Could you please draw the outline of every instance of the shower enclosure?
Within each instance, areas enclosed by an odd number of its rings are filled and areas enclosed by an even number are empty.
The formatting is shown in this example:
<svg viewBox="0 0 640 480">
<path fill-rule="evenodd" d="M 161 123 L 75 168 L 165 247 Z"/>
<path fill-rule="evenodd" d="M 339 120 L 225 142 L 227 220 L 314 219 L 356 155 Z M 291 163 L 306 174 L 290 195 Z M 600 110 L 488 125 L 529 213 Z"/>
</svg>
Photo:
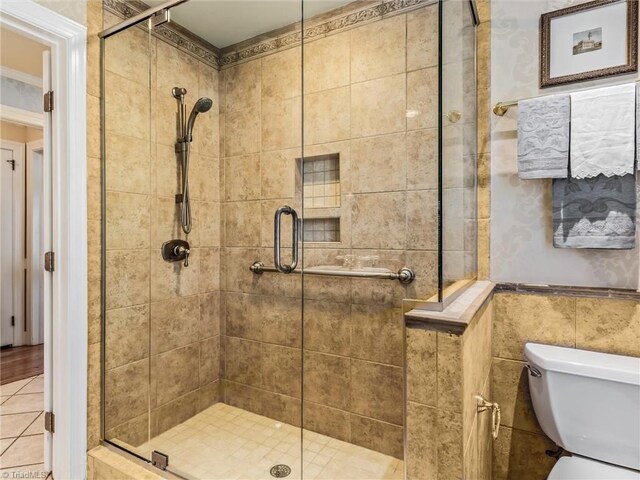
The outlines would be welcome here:
<svg viewBox="0 0 640 480">
<path fill-rule="evenodd" d="M 476 276 L 476 162 L 475 9 L 469 0 L 409 0 L 175 1 L 104 0 L 104 30 L 102 34 L 102 300 L 103 440 L 181 477 L 216 479 L 290 478 L 361 479 L 404 478 L 404 462 L 412 460 L 404 429 L 404 308 L 440 309 Z M 196 120 L 185 123 L 188 107 L 195 104 Z"/>
</svg>

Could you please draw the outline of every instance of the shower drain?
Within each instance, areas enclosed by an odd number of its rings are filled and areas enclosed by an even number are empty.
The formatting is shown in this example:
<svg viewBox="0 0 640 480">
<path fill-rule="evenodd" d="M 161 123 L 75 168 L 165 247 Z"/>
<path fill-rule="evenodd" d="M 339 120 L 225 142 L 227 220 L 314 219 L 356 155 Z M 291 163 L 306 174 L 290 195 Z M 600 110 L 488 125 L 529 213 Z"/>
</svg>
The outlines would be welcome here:
<svg viewBox="0 0 640 480">
<path fill-rule="evenodd" d="M 274 466 L 270 469 L 270 473 L 272 477 L 278 478 L 282 478 L 287 477 L 291 472 L 291 468 L 288 466 L 283 464 L 279 464 Z"/>
</svg>

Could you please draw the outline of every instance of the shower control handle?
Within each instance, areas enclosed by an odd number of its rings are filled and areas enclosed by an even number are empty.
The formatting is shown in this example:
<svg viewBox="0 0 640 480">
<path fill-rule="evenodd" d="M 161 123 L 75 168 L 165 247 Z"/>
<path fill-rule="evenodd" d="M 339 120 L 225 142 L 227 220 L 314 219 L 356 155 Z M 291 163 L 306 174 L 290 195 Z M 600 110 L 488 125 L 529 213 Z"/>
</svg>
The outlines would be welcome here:
<svg viewBox="0 0 640 480">
<path fill-rule="evenodd" d="M 274 264 L 276 269 L 282 273 L 290 273 L 294 271 L 298 263 L 298 251 L 299 229 L 299 219 L 296 211 L 288 205 L 277 208 L 274 219 Z M 292 215 L 292 262 L 290 265 L 282 264 L 281 257 L 281 221 L 282 215 Z"/>
<path fill-rule="evenodd" d="M 188 268 L 189 264 L 190 246 L 188 242 L 184 240 L 174 239 L 176 240 L 171 240 L 164 243 L 161 250 L 163 259 L 168 262 L 184 262 L 184 266 Z"/>
</svg>

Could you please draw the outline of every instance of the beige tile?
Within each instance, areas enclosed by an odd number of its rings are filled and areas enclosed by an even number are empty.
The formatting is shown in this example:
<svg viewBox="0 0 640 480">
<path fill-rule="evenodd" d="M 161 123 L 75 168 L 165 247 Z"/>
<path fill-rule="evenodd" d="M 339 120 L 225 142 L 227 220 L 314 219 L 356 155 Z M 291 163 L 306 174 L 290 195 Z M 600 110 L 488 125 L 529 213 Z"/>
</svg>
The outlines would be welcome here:
<svg viewBox="0 0 640 480">
<path fill-rule="evenodd" d="M 94 158 L 101 158 L 101 132 L 100 127 L 101 121 L 100 98 L 98 97 L 87 95 L 86 100 L 87 131 L 86 148 L 86 156 Z"/>
<path fill-rule="evenodd" d="M 16 439 L 18 437 L 10 437 L 12 438 L 0 439 L 0 454 L 4 453 L 5 449 L 6 451 Z"/>
<path fill-rule="evenodd" d="M 255 413 L 262 414 L 262 396 L 264 391 L 253 387 L 225 380 L 224 383 L 224 387 L 225 403 L 232 406 Z"/>
<path fill-rule="evenodd" d="M 575 347 L 576 330 L 575 313 L 576 299 L 569 297 L 550 297 L 535 295 L 505 294 L 497 294 L 494 299 L 495 304 L 494 333 L 494 356 L 518 360 L 523 360 L 523 347 L 526 342 L 536 342 L 546 344 Z"/>
<path fill-rule="evenodd" d="M 407 251 L 407 266 L 413 269 L 416 275 L 416 280 L 406 287 L 407 294 L 405 298 L 422 299 L 427 299 L 437 292 L 437 252 L 433 251 L 416 251 Z"/>
<path fill-rule="evenodd" d="M 545 450 L 555 450 L 556 446 L 550 440 L 543 436 L 505 427 L 500 430 L 500 435 L 494 444 L 493 455 L 492 479 L 497 480 L 516 480 L 526 478 L 538 478 L 542 479 L 547 477 L 555 462 L 553 458 L 546 455 Z"/>
<path fill-rule="evenodd" d="M 466 209 L 464 202 L 464 190 L 461 188 L 449 188 L 442 191 L 443 227 L 443 235 L 442 246 L 445 251 L 454 251 L 458 252 L 464 250 L 464 218 Z"/>
<path fill-rule="evenodd" d="M 24 432 L 24 436 L 36 435 L 44 433 L 44 426 L 45 422 L 44 417 L 44 413 L 41 413 L 29 426 Z"/>
<path fill-rule="evenodd" d="M 302 303 L 300 299 L 296 299 L 281 297 L 274 297 L 262 296 L 260 304 L 260 316 L 262 320 L 262 341 L 264 342 L 287 346 L 300 348 L 302 345 Z"/>
<path fill-rule="evenodd" d="M 407 14 L 407 70 L 411 71 L 414 70 L 434 66 L 438 64 L 438 42 L 434 40 L 438 37 L 438 5 L 432 5 Z"/>
<path fill-rule="evenodd" d="M 232 381 L 255 386 L 260 386 L 262 381 L 262 372 L 256 366 L 262 363 L 261 343 L 227 336 L 225 349 L 226 355 L 226 367 L 225 365 L 226 378 Z"/>
<path fill-rule="evenodd" d="M 151 300 L 154 302 L 176 297 L 192 295 L 199 293 L 200 248 L 191 250 L 189 257 L 189 266 L 185 267 L 182 262 L 167 262 L 163 260 L 159 251 L 152 251 L 151 266 Z M 146 287 L 144 291 L 148 292 L 150 288 Z"/>
<path fill-rule="evenodd" d="M 148 411 L 149 405 L 149 359 L 145 359 L 116 368 L 106 372 L 106 385 L 104 393 L 105 399 L 105 428 L 110 429 L 119 425 Z"/>
<path fill-rule="evenodd" d="M 137 306 L 129 307 L 107 311 L 106 320 L 106 368 L 110 369 L 140 360 L 148 356 L 149 352 L 150 333 L 149 326 L 149 305 L 139 305 Z"/>
<path fill-rule="evenodd" d="M 263 98 L 261 111 L 262 119 L 261 123 L 262 129 L 262 151 L 268 151 L 278 150 L 295 147 L 299 147 L 302 143 L 301 104 L 301 97 L 281 99 Z"/>
<path fill-rule="evenodd" d="M 106 306 L 107 310 L 139 304 L 149 303 L 149 250 L 120 250 L 107 252 L 106 265 Z"/>
<path fill-rule="evenodd" d="M 411 480 L 421 480 L 427 478 L 437 478 L 438 473 L 437 458 L 437 409 L 422 405 L 409 401 L 407 407 L 407 478 Z"/>
<path fill-rule="evenodd" d="M 403 14 L 391 18 L 371 23 L 351 31 L 351 81 L 355 83 L 404 72 L 406 56 L 406 18 Z"/>
<path fill-rule="evenodd" d="M 199 298 L 190 296 L 152 303 L 150 311 L 150 347 L 152 356 L 161 353 L 196 342 L 199 337 L 199 309 L 200 305 Z"/>
<path fill-rule="evenodd" d="M 34 474 L 39 476 L 36 478 L 46 478 L 46 476 L 49 472 L 44 469 L 44 463 L 35 464 L 10 468 L 2 468 L 2 473 L 9 475 L 11 474 L 16 475 L 21 475 L 20 478 L 24 478 L 30 475 L 32 479 Z"/>
<path fill-rule="evenodd" d="M 147 164 L 147 169 L 144 173 L 148 184 L 148 179 L 149 175 L 155 176 L 156 193 L 160 196 L 173 197 L 177 194 L 182 191 L 181 168 L 174 147 L 175 146 L 156 144 L 156 157 L 154 163 L 154 172 L 149 172 Z"/>
<path fill-rule="evenodd" d="M 351 363 L 351 411 L 360 415 L 380 420 L 397 425 L 402 425 L 403 421 L 403 368 L 385 365 L 354 359 Z"/>
<path fill-rule="evenodd" d="M 201 202 L 198 207 L 197 227 L 199 231 L 199 244 L 203 247 L 219 247 L 221 243 L 220 236 L 221 214 L 221 207 L 219 202 Z"/>
<path fill-rule="evenodd" d="M 247 110 L 232 110 L 225 114 L 224 133 L 225 156 L 234 156 L 259 152 L 260 148 L 261 130 L 260 117 L 254 114 L 260 106 L 247 106 Z"/>
<path fill-rule="evenodd" d="M 8 396 L 12 395 L 16 393 L 20 390 L 32 380 L 32 377 L 28 378 L 16 381 L 0 386 L 0 394 L 3 396 Z"/>
<path fill-rule="evenodd" d="M 153 52 L 150 47 L 150 35 L 139 29 L 131 28 L 110 37 L 105 43 L 104 63 L 106 71 L 114 73 L 133 81 L 147 86 L 149 85 L 150 73 Z"/>
<path fill-rule="evenodd" d="M 351 120 L 348 108 L 350 96 L 350 87 L 341 87 L 312 94 L 305 95 L 304 104 L 304 139 L 305 145 L 327 143 L 347 139 L 350 135 Z"/>
<path fill-rule="evenodd" d="M 438 332 L 437 335 L 437 351 L 438 373 L 437 377 L 438 387 L 438 408 L 441 409 L 458 413 L 462 411 L 463 387 L 462 356 L 461 340 L 459 336 Z"/>
<path fill-rule="evenodd" d="M 89 449 L 98 445 L 100 440 L 101 432 L 102 401 L 101 376 L 101 343 L 97 343 L 88 345 L 88 370 L 87 401 L 87 443 Z"/>
<path fill-rule="evenodd" d="M 200 357 L 199 378 L 200 386 L 213 382 L 219 379 L 220 361 L 220 337 L 214 337 L 200 342 Z"/>
<path fill-rule="evenodd" d="M 576 348 L 598 351 L 623 355 L 640 356 L 640 304 L 633 300 L 618 300 L 587 298 L 577 298 L 576 303 Z"/>
<path fill-rule="evenodd" d="M 351 155 L 352 169 L 351 174 L 352 192 L 356 193 L 377 192 L 385 192 L 406 189 L 407 182 L 406 177 L 406 138 L 404 133 L 391 135 L 359 139 L 351 141 Z"/>
<path fill-rule="evenodd" d="M 14 395 L 3 403 L 0 407 L 0 411 L 2 415 L 14 414 L 30 412 L 38 412 L 43 410 L 44 406 L 44 402 L 43 393 L 31 393 L 33 394 Z"/>
<path fill-rule="evenodd" d="M 107 192 L 106 198 L 107 244 L 107 250 L 148 248 L 150 236 L 150 218 L 149 197 L 144 195 L 114 192 Z"/>
<path fill-rule="evenodd" d="M 358 248 L 377 248 L 404 249 L 406 240 L 405 213 L 405 205 L 406 197 L 403 192 L 391 193 L 363 194 L 354 196 L 352 211 L 352 246 Z"/>
<path fill-rule="evenodd" d="M 197 60 L 193 57 L 185 54 L 173 46 L 160 40 L 157 44 L 157 53 L 156 66 L 158 87 L 164 87 L 168 94 L 171 95 L 171 89 L 176 86 L 186 88 L 187 92 L 186 102 L 190 100 L 195 102 L 198 94 L 198 77 L 199 69 Z"/>
<path fill-rule="evenodd" d="M 294 198 L 297 164 L 296 158 L 301 158 L 301 149 L 292 149 L 269 152 L 263 152 L 260 157 L 261 193 L 263 199 L 278 198 Z"/>
<path fill-rule="evenodd" d="M 282 206 L 288 205 L 295 209 L 301 215 L 301 209 L 296 199 L 282 199 L 278 200 L 270 200 L 262 201 L 260 206 L 261 210 L 260 227 L 261 225 L 261 246 L 273 249 L 274 243 L 274 221 L 275 212 Z M 291 263 L 292 255 L 291 251 L 292 239 L 292 232 L 293 220 L 291 216 L 287 215 L 283 215 L 281 222 L 281 233 L 282 261 L 285 263 Z M 269 250 L 269 257 L 273 257 L 272 250 Z"/>
<path fill-rule="evenodd" d="M 417 190 L 407 192 L 407 243 L 412 249 L 427 250 L 437 250 L 438 246 L 438 203 L 439 199 L 437 190 Z"/>
<path fill-rule="evenodd" d="M 243 246 L 247 247 L 260 245 L 261 238 L 260 201 L 247 201 L 245 202 L 231 202 L 224 205 L 225 228 L 224 233 L 225 245 L 230 246 Z"/>
<path fill-rule="evenodd" d="M 494 358 L 492 372 L 492 388 L 493 400 L 500 405 L 502 416 L 501 424 L 508 427 L 513 427 L 522 430 L 541 434 L 542 432 L 539 427 L 531 401 L 527 372 L 522 362 Z"/>
<path fill-rule="evenodd" d="M 225 200 L 230 201 L 247 200 L 251 200 L 260 198 L 261 189 L 260 180 L 260 155 L 255 154 L 236 157 L 229 157 L 224 159 L 225 196 Z"/>
<path fill-rule="evenodd" d="M 327 406 L 348 410 L 351 403 L 350 397 L 351 377 L 350 361 L 348 358 L 305 351 L 304 356 L 304 395 L 305 401 L 317 403 Z"/>
<path fill-rule="evenodd" d="M 200 251 L 201 258 L 199 268 L 199 293 L 208 293 L 216 291 L 220 289 L 220 248 L 202 248 Z"/>
<path fill-rule="evenodd" d="M 414 130 L 437 127 L 438 123 L 438 69 L 435 67 L 424 69 L 407 73 L 407 130 Z"/>
<path fill-rule="evenodd" d="M 437 188 L 438 181 L 438 152 L 437 129 L 428 129 L 408 132 L 406 137 L 407 141 L 407 188 L 412 189 L 433 189 Z"/>
<path fill-rule="evenodd" d="M 225 105 L 224 136 L 225 155 L 230 156 L 258 152 L 260 148 L 260 117 L 254 114 L 260 109 L 261 95 L 261 61 L 251 61 L 234 66 L 224 71 L 222 78 Z"/>
<path fill-rule="evenodd" d="M 150 428 L 151 436 L 154 437 L 163 432 L 183 422 L 197 414 L 199 406 L 199 392 L 195 390 L 168 403 L 152 410 L 151 413 Z M 153 449 L 153 443 L 151 443 L 151 449 Z"/>
<path fill-rule="evenodd" d="M 437 413 L 437 445 L 438 467 L 438 479 L 448 480 L 447 479 L 455 480 L 463 477 L 463 450 L 462 419 L 460 414 L 439 409 Z"/>
<path fill-rule="evenodd" d="M 361 305 L 353 304 L 351 310 L 351 355 L 355 358 L 399 366 L 403 361 L 402 355 L 403 343 L 403 318 L 401 309 L 378 305 Z"/>
<path fill-rule="evenodd" d="M 192 155 L 190 159 L 190 170 L 189 177 L 191 198 L 199 200 L 217 202 L 221 200 L 220 189 L 219 168 L 219 159 L 213 156 L 209 156 L 202 154 L 196 155 Z"/>
<path fill-rule="evenodd" d="M 198 373 L 199 367 L 199 346 L 197 342 L 189 345 L 162 353 L 151 358 L 151 403 L 152 407 L 163 405 L 197 389 L 199 385 Z"/>
<path fill-rule="evenodd" d="M 0 439 L 14 438 L 20 436 L 34 421 L 39 416 L 39 412 L 32 412 L 30 413 L 23 413 L 3 415 L 0 418 Z"/>
<path fill-rule="evenodd" d="M 149 87 L 140 84 L 111 73 L 107 72 L 105 76 L 106 99 L 105 116 L 107 132 L 111 132 L 121 135 L 129 135 L 141 139 L 150 139 L 150 115 L 149 111 L 150 97 Z"/>
<path fill-rule="evenodd" d="M 348 85 L 350 81 L 350 33 L 344 33 L 325 37 L 304 43 L 304 86 L 305 94 Z"/>
<path fill-rule="evenodd" d="M 399 459 L 403 459 L 403 427 L 356 415 L 351 415 L 351 442 L 355 444 Z"/>
<path fill-rule="evenodd" d="M 192 229 L 189 234 L 185 234 L 181 226 L 181 204 L 176 203 L 174 195 L 169 197 L 152 197 L 152 204 L 151 227 L 153 243 L 160 246 L 165 242 L 171 239 L 179 239 L 188 241 L 191 248 L 199 246 L 200 228 L 199 208 L 200 202 L 191 201 Z"/>
<path fill-rule="evenodd" d="M 262 336 L 261 307 L 261 297 L 256 295 L 227 292 L 225 295 L 225 309 L 226 335 L 253 340 L 260 340 Z"/>
<path fill-rule="evenodd" d="M 405 74 L 400 74 L 351 85 L 351 134 L 352 138 L 398 132 L 405 130 L 407 122 L 406 113 L 406 81 Z"/>
<path fill-rule="evenodd" d="M 266 56 L 261 59 L 262 77 L 262 94 L 263 98 L 281 99 L 297 97 L 301 95 L 301 87 L 302 77 L 301 73 L 302 63 L 302 54 L 301 47 L 295 47 Z"/>
<path fill-rule="evenodd" d="M 436 407 L 437 403 L 437 347 L 436 332 L 417 328 L 406 328 L 406 369 L 407 397 L 411 401 Z"/>
<path fill-rule="evenodd" d="M 0 458 L 0 468 L 4 469 L 6 468 L 29 465 L 40 464 L 44 461 L 44 442 L 43 435 L 34 435 L 19 438 L 4 452 Z"/>
<path fill-rule="evenodd" d="M 350 356 L 350 308 L 350 304 L 311 300 L 305 299 L 303 304 L 304 334 L 304 349 L 346 356 Z"/>
<path fill-rule="evenodd" d="M 298 427 L 302 424 L 302 413 L 301 400 L 287 396 L 265 391 L 262 394 L 262 414 L 270 418 Z"/>
<path fill-rule="evenodd" d="M 198 391 L 198 406 L 199 410 L 203 410 L 221 401 L 221 381 L 217 380 L 201 387 Z"/>
<path fill-rule="evenodd" d="M 199 330 L 200 338 L 207 338 L 219 335 L 220 331 L 221 306 L 220 297 L 220 291 L 211 293 L 200 295 L 200 326 Z"/>
<path fill-rule="evenodd" d="M 302 358 L 300 349 L 262 343 L 262 387 L 266 390 L 296 398 L 301 398 L 302 368 Z"/>
<path fill-rule="evenodd" d="M 305 400 L 303 419 L 305 429 L 327 435 L 333 438 L 345 441 L 349 441 L 351 437 L 350 428 L 350 414 L 345 411 L 306 401 Z"/>
<path fill-rule="evenodd" d="M 221 253 L 222 267 L 222 276 L 226 291 L 253 293 L 258 293 L 260 286 L 260 278 L 254 274 L 249 270 L 249 266 L 256 261 L 261 259 L 259 249 L 255 248 L 224 248 Z M 268 261 L 263 258 L 262 261 Z M 241 266 L 244 268 L 237 268 Z"/>
</svg>

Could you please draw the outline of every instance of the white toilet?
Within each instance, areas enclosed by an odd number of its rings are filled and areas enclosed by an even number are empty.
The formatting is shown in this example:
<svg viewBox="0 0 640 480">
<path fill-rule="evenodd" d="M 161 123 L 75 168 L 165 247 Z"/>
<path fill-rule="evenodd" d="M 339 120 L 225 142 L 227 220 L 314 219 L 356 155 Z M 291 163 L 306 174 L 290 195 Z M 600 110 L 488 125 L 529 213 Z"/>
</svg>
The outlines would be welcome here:
<svg viewBox="0 0 640 480">
<path fill-rule="evenodd" d="M 529 372 L 529 383 L 534 410 L 542 429 L 554 442 L 573 455 L 561 457 L 550 473 L 548 480 L 640 480 L 640 358 L 635 358 L 539 344 L 527 343 L 524 350 Z"/>
</svg>

